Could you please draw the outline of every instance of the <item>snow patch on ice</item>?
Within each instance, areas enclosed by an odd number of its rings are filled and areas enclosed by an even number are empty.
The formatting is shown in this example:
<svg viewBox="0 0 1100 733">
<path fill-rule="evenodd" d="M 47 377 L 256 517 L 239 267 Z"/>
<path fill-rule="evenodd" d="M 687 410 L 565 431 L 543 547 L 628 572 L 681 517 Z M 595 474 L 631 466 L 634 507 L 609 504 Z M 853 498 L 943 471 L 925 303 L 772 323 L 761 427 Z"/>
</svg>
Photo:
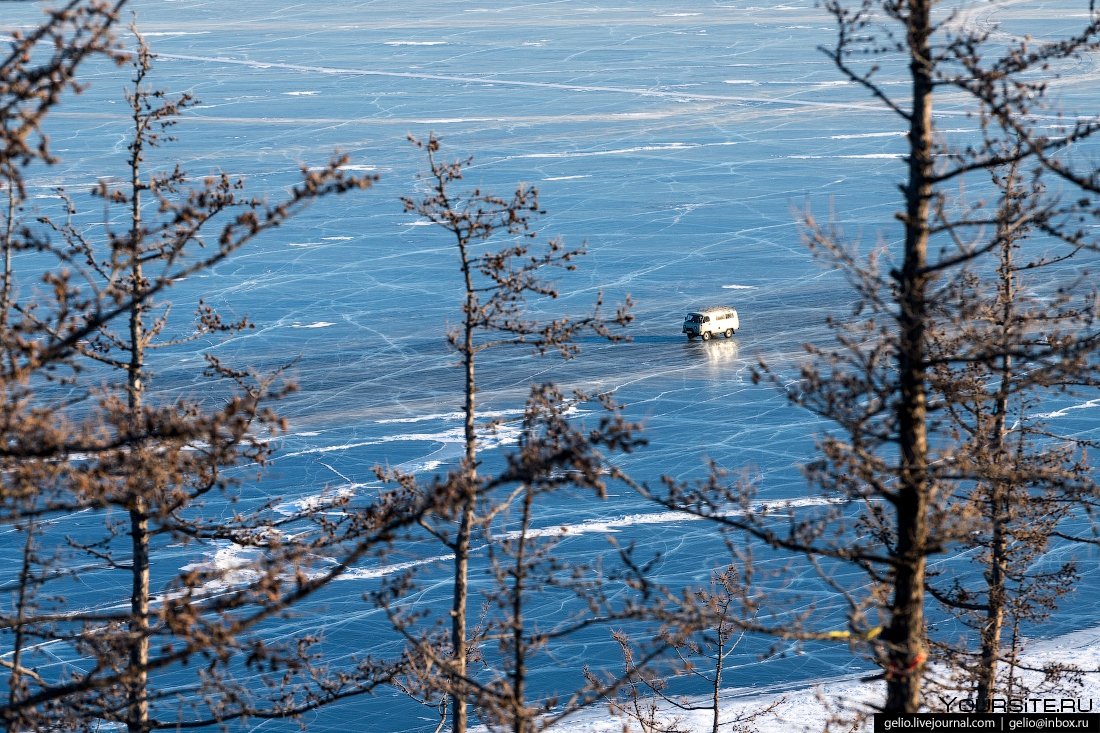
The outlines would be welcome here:
<svg viewBox="0 0 1100 733">
<path fill-rule="evenodd" d="M 434 413 L 425 415 L 399 418 L 388 418 L 374 421 L 378 424 L 413 423 L 436 420 L 444 421 L 449 420 L 461 420 L 465 417 L 462 411 L 454 411 L 445 413 Z M 522 415 L 524 411 L 520 409 L 509 409 L 511 410 L 485 411 L 477 413 L 481 417 L 491 419 L 510 417 Z"/>
<path fill-rule="evenodd" d="M 465 442 L 465 429 L 463 425 L 451 429 L 435 433 L 411 433 L 384 437 L 378 442 L 382 443 L 408 441 L 413 442 L 436 442 L 446 444 L 461 444 Z M 489 449 L 514 442 L 518 439 L 521 430 L 516 426 L 505 425 L 499 425 L 491 430 L 478 428 L 480 448 Z"/>
<path fill-rule="evenodd" d="M 378 166 L 367 164 L 347 164 L 339 166 L 339 171 L 364 172 L 375 172 L 379 170 Z M 311 166 L 308 170 L 311 172 L 320 172 L 329 169 L 324 166 Z"/>
<path fill-rule="evenodd" d="M 413 474 L 424 473 L 433 471 L 443 465 L 444 461 L 433 459 L 409 465 L 402 464 L 399 468 L 404 472 Z"/>
<path fill-rule="evenodd" d="M 355 494 L 355 490 L 368 485 L 361 483 L 353 483 L 276 505 L 272 508 L 283 515 L 293 515 L 322 510 L 341 504 Z"/>
<path fill-rule="evenodd" d="M 299 323 L 291 324 L 291 328 L 306 329 L 312 329 L 323 328 L 335 325 L 333 322 L 322 321 L 318 321 L 313 323 L 304 325 Z"/>
<path fill-rule="evenodd" d="M 259 573 L 252 567 L 262 552 L 260 548 L 243 546 L 229 541 L 220 541 L 212 555 L 207 561 L 188 564 L 181 567 L 182 572 L 200 572 L 218 575 L 218 580 L 206 583 L 203 587 L 204 592 L 234 585 L 245 585 L 259 578 Z"/>
</svg>

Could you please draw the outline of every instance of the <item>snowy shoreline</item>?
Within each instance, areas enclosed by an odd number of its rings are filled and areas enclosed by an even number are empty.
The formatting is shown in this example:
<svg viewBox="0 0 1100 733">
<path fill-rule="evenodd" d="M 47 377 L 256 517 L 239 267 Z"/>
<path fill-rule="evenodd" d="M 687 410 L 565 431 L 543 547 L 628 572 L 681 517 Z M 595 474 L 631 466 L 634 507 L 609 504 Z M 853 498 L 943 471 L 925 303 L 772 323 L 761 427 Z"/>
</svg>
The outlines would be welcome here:
<svg viewBox="0 0 1100 733">
<path fill-rule="evenodd" d="M 869 671 L 826 679 L 812 685 L 804 682 L 778 683 L 762 687 L 728 687 L 720 691 L 722 730 L 739 730 L 735 723 L 771 706 L 775 708 L 751 722 L 740 724 L 759 733 L 809 733 L 823 730 L 827 720 L 840 718 L 853 719 L 861 715 L 865 716 L 864 724 L 853 730 L 872 731 L 872 705 L 883 700 L 884 693 L 882 680 L 862 682 L 863 678 L 874 673 Z M 1054 661 L 1075 666 L 1085 672 L 1081 687 L 1063 694 L 1031 695 L 1026 700 L 1073 700 L 1081 712 L 1100 711 L 1100 625 L 1049 639 L 1032 640 L 1020 661 L 1026 666 L 1037 666 Z M 613 716 L 605 704 L 582 711 L 560 723 L 556 728 L 574 733 L 619 733 L 641 730 L 640 724 L 623 715 Z M 666 702 L 659 705 L 662 730 L 667 728 L 686 733 L 701 733 L 711 730 L 712 723 L 709 710 L 681 711 Z M 689 708 L 710 705 L 708 695 L 675 698 Z M 1035 684 L 1041 675 L 1026 671 L 1022 675 Z M 935 712 L 942 712 L 944 705 L 934 698 Z M 937 669 L 930 670 L 931 678 L 938 678 Z M 966 695 L 958 694 L 959 701 Z"/>
</svg>

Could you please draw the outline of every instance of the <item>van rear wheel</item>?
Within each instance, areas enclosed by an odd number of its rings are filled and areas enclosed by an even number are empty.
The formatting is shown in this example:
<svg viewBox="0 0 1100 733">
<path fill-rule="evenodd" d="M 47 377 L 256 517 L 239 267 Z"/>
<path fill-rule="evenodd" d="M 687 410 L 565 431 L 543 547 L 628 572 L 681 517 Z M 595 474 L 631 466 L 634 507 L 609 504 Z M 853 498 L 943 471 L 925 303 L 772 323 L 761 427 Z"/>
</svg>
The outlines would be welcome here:
<svg viewBox="0 0 1100 733">
<path fill-rule="evenodd" d="M 710 340 L 711 336 L 711 334 L 709 331 L 705 331 L 700 334 L 702 341 L 706 341 Z"/>
<path fill-rule="evenodd" d="M 734 331 L 732 328 L 728 328 L 724 333 L 724 335 L 727 339 L 732 337 L 733 333 L 734 335 Z"/>
</svg>

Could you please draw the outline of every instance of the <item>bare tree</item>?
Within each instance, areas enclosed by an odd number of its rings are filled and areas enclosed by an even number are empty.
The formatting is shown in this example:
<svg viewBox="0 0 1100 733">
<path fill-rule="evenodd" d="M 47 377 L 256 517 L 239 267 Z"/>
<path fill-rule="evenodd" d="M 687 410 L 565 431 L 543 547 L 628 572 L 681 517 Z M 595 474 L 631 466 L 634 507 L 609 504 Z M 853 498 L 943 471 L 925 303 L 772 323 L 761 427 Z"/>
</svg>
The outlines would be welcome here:
<svg viewBox="0 0 1100 733">
<path fill-rule="evenodd" d="M 3 404 L 3 444 L 7 450 L 0 457 L 0 471 L 5 478 L 0 501 L 14 528 L 25 533 L 19 570 L 14 586 L 11 622 L 5 629 L 11 634 L 10 659 L 3 660 L 9 672 L 7 704 L 3 718 L 10 730 L 26 729 L 30 724 L 18 705 L 38 676 L 24 663 L 25 653 L 33 639 L 24 622 L 34 612 L 38 592 L 43 580 L 36 568 L 43 559 L 38 547 L 38 521 L 34 508 L 39 483 L 47 474 L 36 460 L 30 466 L 21 461 L 24 454 L 46 453 L 35 439 L 45 437 L 28 400 L 28 380 L 38 365 L 25 357 L 32 347 L 19 329 L 12 326 L 13 302 L 17 292 L 13 269 L 14 259 L 23 242 L 33 241 L 23 217 L 26 194 L 23 171 L 34 163 L 54 160 L 41 125 L 65 93 L 80 91 L 75 76 L 80 65 L 88 58 L 108 51 L 113 45 L 112 29 L 123 1 L 111 5 L 75 0 L 50 13 L 41 25 L 29 33 L 13 32 L 0 65 L 0 179 L 6 192 L 2 239 L 2 279 L 0 283 L 0 335 L 3 360 L 0 375 Z"/>
<path fill-rule="evenodd" d="M 3 103 L 14 121 L 3 129 L 10 199 L 0 375 L 4 392 L 0 522 L 25 533 L 20 565 L 6 583 L 12 611 L 0 617 L 0 628 L 9 638 L 9 693 L 0 709 L 8 730 L 80 729 L 103 722 L 124 724 L 130 731 L 209 727 L 240 717 L 289 717 L 367 690 L 394 677 L 394 664 L 362 655 L 350 669 L 332 671 L 316 656 L 314 631 L 276 642 L 266 635 L 266 624 L 316 592 L 434 507 L 441 494 L 386 491 L 358 504 L 345 497 L 297 512 L 276 511 L 273 501 L 248 498 L 233 475 L 233 468 L 264 463 L 284 423 L 269 405 L 293 387 L 278 374 L 259 374 L 207 357 L 208 384 L 220 397 L 213 409 L 203 395 L 166 401 L 149 395 L 154 349 L 249 325 L 223 322 L 211 306 L 198 302 L 194 319 L 173 317 L 167 295 L 174 284 L 229 258 L 261 234 L 278 227 L 318 199 L 369 187 L 373 178 L 346 174 L 343 157 L 302 171 L 302 179 L 275 203 L 244 195 L 241 182 L 219 174 L 194 183 L 178 166 L 163 170 L 146 163 L 150 152 L 171 140 L 166 131 L 191 100 L 173 99 L 146 85 L 153 56 L 142 42 L 132 56 L 134 77 L 128 97 L 132 128 L 124 181 L 104 180 L 93 192 L 107 212 L 99 231 L 82 225 L 83 196 L 61 192 L 61 216 L 36 219 L 22 207 L 22 176 L 28 164 L 51 162 L 43 126 L 63 90 L 73 86 L 74 58 L 110 49 L 111 8 L 75 3 L 66 11 L 53 13 L 44 28 L 16 41 L 16 56 L 5 68 Z M 233 543 L 255 557 L 245 566 L 230 568 L 157 564 L 157 552 L 174 543 Z M 73 608 L 65 597 L 93 578 L 101 592 L 91 603 Z M 208 515 L 202 501 L 215 495 L 238 507 L 228 517 Z M 29 66 L 43 44 L 58 51 L 48 66 Z M 201 670 L 179 686 L 180 669 L 200 661 Z M 115 229 L 113 210 L 123 210 L 125 225 Z M 90 526 L 61 521 L 86 516 Z"/>
<path fill-rule="evenodd" d="M 693 619 L 693 623 L 672 625 L 665 630 L 665 639 L 674 655 L 672 665 L 664 669 L 646 669 L 635 664 L 635 652 L 630 637 L 621 633 L 614 635 L 623 655 L 626 683 L 609 701 L 612 711 L 640 725 L 642 733 L 685 733 L 693 728 L 680 717 L 685 714 L 702 713 L 708 717 L 710 733 L 740 733 L 755 730 L 754 724 L 774 711 L 785 699 L 779 698 L 747 711 L 731 713 L 723 708 L 721 696 L 724 684 L 728 684 L 727 669 L 741 642 L 754 629 L 751 620 L 755 605 L 741 569 L 752 564 L 742 557 L 742 563 L 713 571 L 711 588 L 692 589 L 684 600 L 689 612 L 681 615 L 681 619 Z M 707 693 L 699 698 L 672 694 L 670 682 L 677 676 L 701 682 Z"/>
<path fill-rule="evenodd" d="M 973 481 L 959 497 L 958 511 L 976 524 L 968 542 L 977 548 L 982 580 L 977 582 L 948 567 L 931 579 L 928 591 L 978 632 L 977 650 L 943 641 L 938 644 L 972 687 L 976 710 L 989 711 L 993 696 L 1006 690 L 997 680 L 1005 625 L 1045 620 L 1078 578 L 1073 561 L 1045 567 L 1041 560 L 1066 522 L 1078 518 L 1096 500 L 1096 487 L 1085 451 L 1091 442 L 1081 437 L 1053 434 L 1039 410 L 1049 397 L 1095 386 L 1100 380 L 1094 355 L 1097 313 L 1095 289 L 1083 279 L 1062 279 L 1053 296 L 1040 299 L 1032 293 L 1043 290 L 1046 271 L 1082 253 L 1080 247 L 1018 259 L 1028 236 L 1056 213 L 1037 181 L 1024 185 L 1017 164 L 993 175 L 1002 197 L 992 229 L 996 258 L 990 257 L 984 274 L 970 267 L 939 294 L 936 309 L 941 324 L 932 339 L 933 383 L 945 416 L 956 428 L 960 450 L 954 456 L 957 472 Z M 956 355 L 968 353 L 974 358 L 962 361 Z M 1051 675 L 1065 670 L 1051 667 Z"/>
<path fill-rule="evenodd" d="M 824 492 L 824 503 L 790 510 L 790 521 L 777 521 L 755 501 L 754 486 L 729 486 L 717 477 L 694 487 L 670 483 L 667 492 L 646 491 L 666 505 L 692 511 L 781 550 L 811 559 L 848 614 L 849 629 L 842 634 L 810 626 L 775 623 L 761 630 L 807 640 L 840 638 L 864 648 L 881 668 L 886 690 L 882 711 L 915 713 L 922 705 L 922 686 L 929 657 L 926 611 L 928 557 L 966 546 L 984 519 L 958 501 L 978 483 L 998 479 L 989 454 L 964 466 L 968 451 L 956 441 L 960 429 L 947 413 L 952 396 L 934 371 L 944 365 L 982 364 L 992 374 L 1005 354 L 1028 368 L 1051 363 L 1092 369 L 1096 336 L 1091 321 L 1077 321 L 1057 339 L 1017 339 L 1007 349 L 987 332 L 943 348 L 936 334 L 960 330 L 965 312 L 945 313 L 939 308 L 970 274 L 968 267 L 997 256 L 1004 237 L 989 233 L 999 226 L 1018 228 L 1023 222 L 998 213 L 996 189 L 989 184 L 989 172 L 1016 162 L 1020 170 L 1059 183 L 1042 205 L 1025 216 L 1044 244 L 1068 253 L 1097 246 L 1088 226 L 1097 211 L 1087 195 L 1098 191 L 1095 168 L 1077 166 L 1073 156 L 1059 154 L 1097 131 L 1093 118 L 1077 118 L 1054 133 L 1039 118 L 1052 113 L 1046 90 L 1056 63 L 1096 49 L 1100 23 L 1093 8 L 1078 34 L 1042 44 L 1027 38 L 995 42 L 991 30 L 968 27 L 959 9 L 939 8 L 930 0 L 829 2 L 824 6 L 837 23 L 837 44 L 823 50 L 847 79 L 863 87 L 894 117 L 905 136 L 905 173 L 899 187 L 898 232 L 870 252 L 863 252 L 838 228 L 805 216 L 805 237 L 813 254 L 843 274 L 856 297 L 851 315 L 829 319 L 835 343 L 807 345 L 808 359 L 795 384 L 762 362 L 758 377 L 785 389 L 792 403 L 817 414 L 834 426 L 817 441 L 821 458 L 806 465 L 806 476 Z M 960 135 L 939 128 L 934 112 L 938 96 L 954 91 L 970 113 L 976 129 Z M 844 565 L 859 569 L 869 582 L 859 589 L 837 580 Z M 904 78 L 907 95 L 895 96 L 886 81 Z"/>
<path fill-rule="evenodd" d="M 578 560 L 565 551 L 571 537 L 565 528 L 538 526 L 554 515 L 548 500 L 561 501 L 562 495 L 606 499 L 608 487 L 622 475 L 610 462 L 611 454 L 632 451 L 643 443 L 635 434 L 637 426 L 624 420 L 620 408 L 605 397 L 598 400 L 583 394 L 564 395 L 552 385 L 533 385 L 517 447 L 506 455 L 507 467 L 486 481 L 486 497 L 494 497 L 496 522 L 481 524 L 493 583 L 483 594 L 483 614 L 477 630 L 470 638 L 491 675 L 468 674 L 473 707 L 490 730 L 530 733 L 546 729 L 596 701 L 623 681 L 619 678 L 599 679 L 592 675 L 578 676 L 572 690 L 529 690 L 529 674 L 534 664 L 552 664 L 559 650 L 602 629 L 653 615 L 659 597 L 649 589 L 645 569 L 634 563 L 628 548 L 618 548 L 618 564 L 589 558 Z M 594 402 L 602 407 L 598 425 L 589 427 L 570 419 L 569 414 L 576 406 Z M 555 619 L 532 618 L 528 609 L 550 603 L 563 610 Z"/>
<path fill-rule="evenodd" d="M 464 456 L 459 468 L 446 478 L 455 506 L 437 522 L 425 522 L 423 527 L 454 555 L 452 606 L 450 616 L 449 657 L 442 672 L 450 702 L 452 731 L 463 733 L 468 726 L 468 697 L 489 689 L 475 684 L 468 663 L 473 638 L 468 628 L 470 595 L 468 582 L 472 541 L 480 527 L 484 532 L 513 499 L 533 500 L 535 493 L 557 487 L 560 483 L 545 478 L 546 471 L 592 460 L 586 453 L 607 439 L 616 450 L 630 444 L 624 437 L 593 438 L 592 445 L 564 443 L 550 446 L 542 468 L 524 467 L 532 479 L 518 479 L 507 471 L 494 478 L 479 475 L 479 447 L 494 424 L 478 421 L 476 367 L 486 350 L 525 345 L 540 354 L 554 351 L 567 358 L 577 354 L 576 336 L 585 331 L 613 341 L 622 339 L 610 329 L 630 322 L 627 302 L 608 320 L 601 315 L 599 297 L 591 315 L 539 321 L 527 315 L 525 308 L 528 298 L 554 299 L 558 291 L 544 273 L 554 269 L 570 271 L 583 250 L 566 248 L 559 240 L 551 240 L 536 251 L 529 242 L 537 235 L 530 230 L 533 217 L 541 213 L 535 189 L 521 184 L 510 197 L 500 197 L 475 189 L 463 193 L 455 190 L 469 161 L 441 162 L 438 139 L 431 137 L 427 141 L 411 140 L 428 156 L 428 192 L 420 199 L 404 198 L 404 208 L 446 231 L 455 244 L 463 292 L 462 323 L 446 337 L 460 357 L 463 375 Z M 524 703 L 522 663 L 512 669 L 511 692 L 490 694 L 493 699 L 508 698 L 516 721 L 530 720 L 529 713 L 521 713 Z M 516 565 L 512 571 L 512 603 L 521 604 L 529 559 L 524 559 L 526 537 L 513 549 Z M 528 409 L 550 417 L 555 414 L 547 393 L 534 392 Z M 578 485 L 603 490 L 599 479 L 582 471 Z M 494 492 L 501 484 L 518 480 L 522 489 L 501 495 Z M 516 655 L 525 656 L 524 642 L 514 640 Z M 493 247 L 493 240 L 504 237 L 512 240 L 498 249 Z M 541 476 L 545 486 L 535 487 L 529 481 Z M 523 634 L 522 615 L 512 621 Z M 453 528 L 447 523 L 453 516 L 458 524 Z M 408 623 L 397 619 L 400 628 Z"/>
</svg>

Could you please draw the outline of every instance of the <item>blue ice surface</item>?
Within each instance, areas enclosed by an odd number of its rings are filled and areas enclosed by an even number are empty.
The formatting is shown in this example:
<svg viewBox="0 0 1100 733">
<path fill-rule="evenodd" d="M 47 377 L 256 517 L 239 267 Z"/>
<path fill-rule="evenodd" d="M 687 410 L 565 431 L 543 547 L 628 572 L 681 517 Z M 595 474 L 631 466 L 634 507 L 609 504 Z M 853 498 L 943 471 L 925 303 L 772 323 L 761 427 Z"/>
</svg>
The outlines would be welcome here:
<svg viewBox="0 0 1100 733">
<path fill-rule="evenodd" d="M 376 487 L 371 466 L 384 464 L 427 475 L 457 465 L 461 376 L 443 333 L 460 318 L 460 283 L 450 240 L 403 212 L 398 198 L 423 191 L 424 157 L 403 138 L 439 135 L 445 157 L 475 156 L 466 181 L 505 194 L 521 181 L 538 186 L 546 210 L 539 231 L 589 249 L 577 272 L 561 277 L 562 297 L 544 312 L 585 312 L 599 291 L 610 305 L 629 295 L 636 302 L 631 344 L 610 345 L 588 338 L 572 363 L 512 350 L 486 353 L 479 364 L 480 404 L 514 422 L 532 380 L 613 392 L 631 418 L 643 421 L 649 446 L 618 463 L 636 478 L 703 479 L 708 458 L 757 480 L 762 500 L 797 500 L 812 495 L 798 467 L 812 457 L 817 420 L 790 406 L 772 387 L 751 384 L 750 369 L 760 357 L 793 380 L 806 342 L 827 342 L 826 314 L 846 315 L 852 299 L 841 275 L 815 265 L 801 242 L 797 219 L 805 210 L 835 221 L 865 248 L 896 241 L 897 184 L 905 176 L 900 122 L 841 77 L 816 47 L 833 42 L 831 21 L 810 1 L 773 4 L 645 1 L 627 3 L 383 2 L 336 3 L 157 1 L 133 1 L 141 31 L 158 55 L 152 80 L 171 93 L 189 92 L 201 101 L 172 131 L 180 139 L 152 155 L 151 165 L 179 164 L 197 176 L 220 172 L 243 177 L 250 191 L 276 199 L 296 178 L 299 167 L 321 165 L 335 149 L 350 155 L 352 168 L 382 177 L 370 191 L 324 201 L 223 264 L 177 285 L 175 299 L 202 297 L 229 316 L 249 315 L 257 329 L 226 340 L 172 350 L 157 363 L 154 387 L 164 398 L 187 393 L 200 383 L 201 346 L 232 363 L 271 369 L 288 362 L 301 389 L 280 407 L 292 427 L 261 482 L 242 472 L 246 500 L 279 497 L 290 503 L 345 486 L 368 493 Z M 36 171 L 30 185 L 45 209 L 57 185 L 79 194 L 102 176 L 122 176 L 126 141 L 125 70 L 91 64 L 88 91 L 59 108 L 48 128 L 60 164 Z M 545 526 L 610 527 L 621 544 L 634 543 L 640 555 L 661 554 L 658 581 L 703 583 L 726 556 L 719 539 L 701 522 L 637 520 L 658 510 L 619 485 L 605 501 L 572 495 L 549 507 Z M 380 613 L 359 599 L 373 581 L 353 578 L 297 609 L 284 630 L 324 629 L 327 647 L 341 654 L 398 649 Z M 843 648 L 759 659 L 766 649 L 753 648 L 727 684 L 801 683 L 861 668 Z M 309 730 L 346 730 L 347 719 L 370 719 L 377 730 L 433 730 L 432 714 L 398 693 L 356 698 L 312 715 Z M 568 688 L 585 662 L 615 667 L 615 649 L 605 635 L 591 634 L 533 672 L 536 689 Z M 743 327 L 732 340 L 688 343 L 678 331 L 685 309 L 725 302 L 739 309 Z M 1063 32 L 1067 15 L 1048 7 L 1042 20 L 977 11 L 970 21 Z M 1052 406 L 1070 433 L 1094 434 L 1097 404 L 1077 398 Z M 1057 93 L 1068 103 L 1091 99 L 1092 57 L 1068 69 Z M 112 582 L 89 572 L 73 601 L 83 607 L 112 605 Z M 220 549 L 191 546 L 160 550 L 161 578 Z M 425 591 L 414 602 L 446 608 L 446 563 L 424 568 Z M 1091 602 L 1062 611 L 1044 632 L 1053 634 L 1096 624 Z M 595 528 L 567 538 L 561 551 L 581 559 L 608 547 Z M 976 125 L 947 93 L 937 124 L 964 134 Z M 805 568 L 775 587 L 776 595 L 796 595 L 801 578 L 809 604 L 817 587 Z M 8 4 L 4 23 L 33 23 L 38 6 Z M 389 562 L 431 557 L 439 548 L 413 548 Z M 1095 598 L 1097 578 L 1085 576 L 1083 598 Z M 267 722 L 256 730 L 291 730 L 295 724 Z M 73 516 L 71 532 L 95 531 Z M 838 614 L 836 602 L 825 599 L 821 612 Z M 886 89 L 906 90 L 887 77 Z"/>
</svg>

